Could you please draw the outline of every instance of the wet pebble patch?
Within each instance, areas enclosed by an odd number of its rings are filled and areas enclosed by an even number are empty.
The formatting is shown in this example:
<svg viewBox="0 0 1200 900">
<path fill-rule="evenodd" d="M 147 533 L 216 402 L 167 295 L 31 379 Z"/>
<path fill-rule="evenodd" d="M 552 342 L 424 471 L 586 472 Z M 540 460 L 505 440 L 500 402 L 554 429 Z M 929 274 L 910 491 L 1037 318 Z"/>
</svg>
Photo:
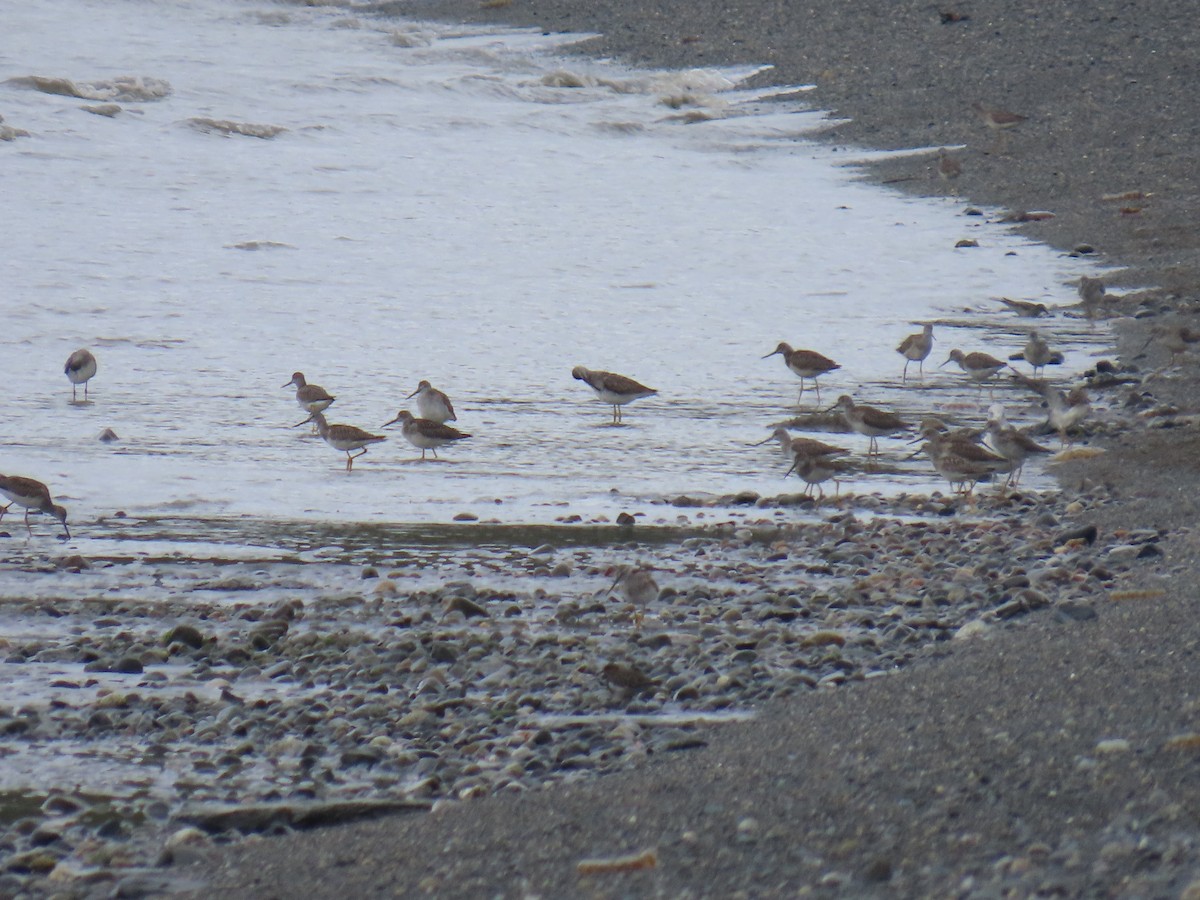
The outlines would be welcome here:
<svg viewBox="0 0 1200 900">
<path fill-rule="evenodd" d="M 351 540 L 271 553 L 268 559 L 143 559 L 119 554 L 66 568 L 13 559 L 0 572 L 0 676 L 12 687 L 0 701 L 0 893 L 16 892 L 52 874 L 60 886 L 121 879 L 137 867 L 192 858 L 197 844 L 379 813 L 382 806 L 418 809 L 636 766 L 653 755 L 701 748 L 713 723 L 747 717 L 767 698 L 885 676 L 952 640 L 975 638 L 1042 613 L 1076 624 L 1098 615 L 1122 576 L 1157 556 L 1158 534 L 1076 535 L 1102 493 L 1066 500 L 1058 494 L 988 494 L 971 504 L 947 497 L 843 498 L 801 517 L 784 498 L 757 498 L 755 515 L 654 541 L 646 530 L 606 544 L 548 540 L 529 546 L 461 543 L 369 549 Z M 611 586 L 614 566 L 646 565 L 660 586 L 658 599 L 636 605 Z M 17 579 L 45 579 L 33 600 L 21 599 Z"/>
</svg>

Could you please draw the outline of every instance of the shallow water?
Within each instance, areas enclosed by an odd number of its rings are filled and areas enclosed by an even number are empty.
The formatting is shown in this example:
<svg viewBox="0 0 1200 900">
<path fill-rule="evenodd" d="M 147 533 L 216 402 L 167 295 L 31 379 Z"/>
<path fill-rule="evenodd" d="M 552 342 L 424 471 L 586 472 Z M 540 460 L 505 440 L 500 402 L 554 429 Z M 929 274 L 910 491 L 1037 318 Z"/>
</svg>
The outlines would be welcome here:
<svg viewBox="0 0 1200 900">
<path fill-rule="evenodd" d="M 988 298 L 1005 295 L 1069 305 L 1080 265 L 945 203 L 907 199 L 859 182 L 835 149 L 802 141 L 824 118 L 736 87 L 747 72 L 647 73 L 552 55 L 561 39 L 526 33 L 498 35 L 359 17 L 338 10 L 225 2 L 171 4 L 64 2 L 6 9 L 6 30 L 23 38 L 0 59 L 0 80 L 41 75 L 92 83 L 133 75 L 169 83 L 165 99 L 124 101 L 113 119 L 81 111 L 94 102 L 3 84 L 5 121 L 33 135 L 4 145 L 7 209 L 18 211 L 0 267 L 5 290 L 4 376 L 12 394 L 0 470 L 42 478 L 68 506 L 83 551 L 97 519 L 122 509 L 141 516 L 240 516 L 356 522 L 444 522 L 461 513 L 504 522 L 548 522 L 572 514 L 599 521 L 651 499 L 681 493 L 781 492 L 783 463 L 772 447 L 749 447 L 795 411 L 797 380 L 770 351 L 782 339 L 831 354 L 843 367 L 821 381 L 826 402 L 845 392 L 913 414 L 942 406 L 975 418 L 985 406 L 946 369 L 925 379 L 939 391 L 899 393 L 897 342 L 925 318 L 942 321 L 932 363 L 954 344 L 1005 355 L 1021 348 L 1021 323 L 1000 316 Z M 468 440 L 442 451 L 443 462 L 422 464 L 396 429 L 346 476 L 343 456 L 310 435 L 284 382 L 297 368 L 339 397 L 328 417 L 378 432 L 423 377 L 450 393 Z M 569 371 L 578 364 L 626 373 L 661 392 L 626 408 L 626 428 L 607 427 L 609 413 Z M 60 362 L 79 345 L 93 348 L 101 365 L 87 404 L 72 405 Z M 1089 332 L 1061 316 L 1044 329 L 1069 352 L 1062 376 L 1087 367 Z M 863 479 L 859 491 L 939 488 L 923 460 L 888 478 Z M 287 128 L 271 140 L 196 130 L 195 117 Z M 566 70 L 585 87 L 555 87 L 544 82 Z M 979 250 L 952 249 L 966 235 L 981 240 Z M 113 445 L 96 440 L 106 426 L 121 438 Z M 687 125 L 686 112 L 717 117 Z M 683 110 L 663 102 L 689 95 Z"/>
<path fill-rule="evenodd" d="M 522 598 L 508 626 L 585 639 L 592 655 L 632 653 L 623 622 L 602 608 L 611 565 L 643 558 L 679 592 L 704 585 L 728 598 L 822 588 L 833 580 L 804 546 L 762 548 L 756 534 L 727 553 L 692 554 L 688 537 L 810 517 L 803 507 L 672 505 L 671 498 L 799 492 L 775 443 L 754 447 L 778 423 L 817 406 L 777 357 L 761 359 L 782 340 L 828 353 L 843 366 L 820 382 L 825 406 L 842 393 L 898 410 L 914 422 L 930 411 L 979 424 L 990 399 L 938 364 L 953 346 L 1006 356 L 1023 346 L 1025 326 L 993 299 L 1003 295 L 1067 307 L 1083 267 L 953 203 L 905 198 L 861 181 L 845 149 L 805 141 L 826 117 L 744 86 L 753 70 L 653 73 L 553 54 L 567 39 L 355 17 L 344 10 L 210 0 L 154 6 L 142 0 L 66 0 L 4 9 L 0 23 L 19 39 L 0 52 L 0 113 L 31 136 L 0 144 L 9 227 L 0 261 L 3 375 L 10 390 L 0 471 L 42 478 L 70 511 L 73 540 L 60 547 L 55 523 L 35 518 L 33 539 L 10 513 L 0 575 L 0 675 L 21 707 L 85 712 L 125 691 L 171 700 L 190 693 L 215 706 L 228 677 L 243 701 L 307 702 L 302 683 L 228 669 L 192 670 L 153 660 L 137 675 L 90 671 L 78 660 L 99 634 L 158 649 L 175 614 L 242 641 L 245 611 L 301 600 L 319 629 L 392 629 L 390 603 L 426 631 L 444 630 L 424 593 L 460 581 Z M 1 790 L 69 786 L 171 795 L 192 777 L 189 738 L 143 761 L 145 734 L 7 744 Z M 343 456 L 310 434 L 285 382 L 297 369 L 338 396 L 328 417 L 377 432 L 424 377 L 451 394 L 468 439 L 425 464 L 395 429 L 346 475 Z M 567 728 L 622 717 L 658 726 L 739 719 L 745 708 L 696 710 L 672 704 L 640 718 L 565 703 L 520 726 Z M 885 440 L 882 471 L 854 479 L 841 492 L 926 493 L 946 487 L 902 442 Z M 577 365 L 620 371 L 660 390 L 626 408 L 623 428 L 570 372 Z M 1066 381 L 1089 366 L 1103 335 L 1062 312 L 1038 326 L 1068 358 L 1050 377 Z M 896 344 L 929 319 L 939 340 L 923 379 L 902 387 Z M 61 363 L 80 345 L 100 359 L 87 403 L 73 403 Z M 1006 384 L 995 395 L 1021 424 L 1044 416 L 1025 394 Z M 121 98 L 114 118 L 82 110 L 108 100 L 123 75 L 155 99 Z M 89 100 L 29 89 L 33 75 L 72 80 Z M 219 121 L 283 130 L 269 140 L 214 130 Z M 558 603 L 579 605 L 582 625 L 558 623 Z M 78 573 L 51 560 L 77 552 L 92 564 Z M 244 780 L 261 788 L 273 775 L 248 765 Z M 613 525 L 619 512 L 638 514 L 636 530 Z M 377 566 L 392 592 L 362 575 Z M 1050 483 L 1031 462 L 1026 483 Z M 835 436 L 861 454 L 865 439 Z M 352 778 L 345 792 L 374 790 Z"/>
</svg>

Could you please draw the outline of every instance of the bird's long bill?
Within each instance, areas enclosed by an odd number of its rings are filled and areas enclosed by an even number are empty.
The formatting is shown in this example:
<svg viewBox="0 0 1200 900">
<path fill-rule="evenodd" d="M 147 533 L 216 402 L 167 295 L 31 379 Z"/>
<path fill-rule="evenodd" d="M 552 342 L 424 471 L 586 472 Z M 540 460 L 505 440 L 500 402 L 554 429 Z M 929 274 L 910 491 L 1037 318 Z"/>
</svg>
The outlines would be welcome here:
<svg viewBox="0 0 1200 900">
<path fill-rule="evenodd" d="M 791 467 L 786 471 L 784 476 L 785 478 L 789 475 L 794 471 L 796 471 L 801 460 L 801 454 L 796 454 L 794 461 Z"/>
<path fill-rule="evenodd" d="M 407 394 L 405 399 L 410 399 L 420 393 L 420 387 L 408 395 Z"/>
<path fill-rule="evenodd" d="M 288 380 L 290 381 L 281 386 L 282 387 L 289 387 L 294 386 L 294 380 Z"/>
<path fill-rule="evenodd" d="M 311 415 L 301 422 L 291 427 L 298 427 L 302 425 L 307 424 L 315 420 L 315 415 Z"/>
<path fill-rule="evenodd" d="M 627 575 L 627 571 L 620 571 L 614 581 L 602 596 L 607 597 L 615 588 Z"/>
<path fill-rule="evenodd" d="M 822 413 L 826 413 L 831 412 L 839 408 L 840 403 L 835 403 L 834 405 L 821 411 Z"/>
<path fill-rule="evenodd" d="M 750 446 L 760 446 L 765 444 L 771 441 L 776 439 L 774 433 L 760 442 L 756 442 Z"/>
<path fill-rule="evenodd" d="M 1139 355 L 1147 349 L 1154 339 L 1155 335 L 1151 333 L 1151 336 L 1147 338 L 1146 342 L 1140 347 L 1135 356 Z"/>
<path fill-rule="evenodd" d="M 401 415 L 399 414 L 391 420 L 385 423 L 380 427 L 387 427 L 400 421 Z"/>
<path fill-rule="evenodd" d="M 65 535 L 65 540 L 71 540 L 71 535 L 68 527 L 65 521 L 61 523 L 64 529 Z"/>
<path fill-rule="evenodd" d="M 771 356 L 779 354 L 781 351 L 778 349 L 761 357 L 763 359 L 769 358 Z"/>
<path fill-rule="evenodd" d="M 904 458 L 905 461 L 915 459 L 920 456 L 923 451 L 923 447 L 913 452 Z M 916 442 L 909 442 L 910 444 Z"/>
<path fill-rule="evenodd" d="M 953 357 L 948 357 L 944 362 L 939 365 L 939 368 L 943 367 L 947 364 L 953 360 Z"/>
</svg>

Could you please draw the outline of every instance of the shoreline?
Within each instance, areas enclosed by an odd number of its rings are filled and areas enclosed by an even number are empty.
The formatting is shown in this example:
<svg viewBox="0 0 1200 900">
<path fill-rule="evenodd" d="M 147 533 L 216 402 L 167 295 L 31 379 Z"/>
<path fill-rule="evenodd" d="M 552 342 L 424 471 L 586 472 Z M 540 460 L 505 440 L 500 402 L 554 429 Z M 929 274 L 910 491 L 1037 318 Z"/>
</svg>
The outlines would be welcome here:
<svg viewBox="0 0 1200 900">
<path fill-rule="evenodd" d="M 711 730 L 708 747 L 685 758 L 660 756 L 632 771 L 528 794 L 449 805 L 428 817 L 385 820 L 240 845 L 204 865 L 208 885 L 232 896 L 288 895 L 303 887 L 312 897 L 376 891 L 443 896 L 896 896 L 1200 896 L 1200 825 L 1184 812 L 1200 805 L 1194 770 L 1200 712 L 1187 687 L 1200 637 L 1189 602 L 1200 544 L 1193 533 L 1200 483 L 1185 427 L 1111 432 L 1101 457 L 1062 466 L 1062 486 L 1080 498 L 1097 489 L 1111 500 L 1087 506 L 1086 519 L 1108 536 L 1148 528 L 1163 536 L 1163 556 L 1145 565 L 1140 589 L 1095 605 L 1095 619 L 1036 612 L 982 640 L 965 641 L 885 679 L 770 702 L 754 723 Z M 780 82 L 817 83 L 812 105 L 851 120 L 814 138 L 880 149 L 965 144 L 957 196 L 1011 210 L 1049 210 L 1055 218 L 1019 226 L 1022 233 L 1067 252 L 1089 244 L 1102 262 L 1122 267 L 1108 283 L 1151 290 L 1117 300 L 1111 314 L 1148 316 L 1117 329 L 1117 352 L 1140 384 L 1111 391 L 1108 405 L 1133 409 L 1150 425 L 1184 424 L 1196 377 L 1149 370 L 1167 362 L 1161 347 L 1138 353 L 1156 319 L 1184 314 L 1200 268 L 1200 244 L 1192 228 L 1200 203 L 1184 132 L 1194 128 L 1197 101 L 1187 95 L 1186 33 L 1199 30 L 1179 2 L 1147 9 L 1113 0 L 1028 14 L 966 2 L 949 11 L 968 18 L 944 23 L 933 6 L 872 0 L 847 8 L 833 5 L 629 3 L 582 7 L 562 0 L 499 4 L 438 0 L 392 6 L 401 16 L 603 33 L 575 51 L 664 68 L 770 62 Z M 931 155 L 862 167 L 872 177 L 918 194 L 946 194 Z M 1015 109 L 1030 118 L 1005 138 L 1004 153 L 978 148 L 993 138 L 969 110 L 974 101 Z M 577 862 L 651 851 L 655 866 L 580 875 Z"/>
<path fill-rule="evenodd" d="M 1190 750 L 1170 741 L 1188 732 L 1198 711 L 1186 697 L 1188 656 L 1197 640 L 1186 592 L 1194 567 L 1187 504 L 1164 510 L 1163 501 L 1199 496 L 1183 428 L 1113 436 L 1105 458 L 1071 464 L 1062 480 L 1072 493 L 1125 498 L 1087 508 L 1088 518 L 1105 531 L 1164 528 L 1167 560 L 1155 562 L 1154 597 L 1099 606 L 1096 621 L 1036 612 L 982 640 L 960 642 L 892 676 L 844 689 L 770 701 L 755 724 L 708 729 L 706 749 L 660 754 L 636 770 L 525 794 L 449 804 L 429 817 L 404 817 L 241 844 L 181 869 L 207 883 L 198 896 L 341 896 L 383 892 L 442 896 L 615 895 L 774 896 L 819 889 L 835 896 L 914 896 L 1053 889 L 1077 897 L 1104 891 L 1173 897 L 1200 878 L 1193 861 L 1200 831 L 1185 813 L 1197 803 Z M 845 54 L 854 41 L 883 70 L 899 53 L 884 12 L 921 21 L 925 41 L 971 24 L 995 26 L 970 4 L 968 21 L 942 25 L 933 8 L 876 2 L 814 16 L 801 51 L 796 12 L 766 3 L 738 9 L 665 3 L 584 9 L 556 0 L 486 9 L 454 0 L 419 6 L 431 18 L 550 25 L 555 30 L 605 31 L 609 35 L 580 49 L 667 68 L 771 60 L 781 80 L 812 81 L 801 74 L 812 66 L 834 112 L 853 117 L 828 135 L 858 146 L 888 148 L 991 141 L 991 136 L 970 117 L 966 93 L 951 113 L 929 111 L 940 81 L 888 95 Z M 956 189 L 964 197 L 1013 209 L 1052 209 L 1056 219 L 1022 226 L 1023 232 L 1067 250 L 1086 242 L 1104 251 L 1105 260 L 1127 264 L 1119 283 L 1160 285 L 1150 301 L 1171 308 L 1163 293 L 1194 286 L 1198 256 L 1179 231 L 1177 254 L 1150 254 L 1129 222 L 1149 215 L 1096 218 L 1101 175 L 1067 179 L 1058 161 L 1105 145 L 1062 137 L 1071 127 L 1057 122 L 1045 132 L 1056 141 L 1045 167 L 1014 183 L 1012 171 L 1027 169 L 1033 150 L 1019 139 L 1026 126 L 1006 138 L 1009 155 L 971 153 Z M 985 53 L 980 64 L 1009 89 L 986 100 L 1029 111 L 1011 74 L 1054 49 L 1018 27 L 1029 46 L 1002 67 Z M 892 160 L 871 169 L 877 177 L 918 193 L 944 192 L 929 157 Z M 580 877 L 575 863 L 654 847 L 657 866 Z M 1156 229 L 1181 227 L 1194 207 L 1154 203 Z M 1157 398 L 1185 406 L 1190 383 L 1147 379 Z M 1167 166 L 1138 189 L 1155 199 L 1165 196 L 1179 170 Z M 1095 131 L 1127 125 L 1129 110 L 1116 105 Z M 1126 337 L 1125 350 L 1135 350 L 1143 339 Z M 905 122 L 929 120 L 923 131 Z M 637 36 L 621 26 L 642 24 Z"/>
</svg>

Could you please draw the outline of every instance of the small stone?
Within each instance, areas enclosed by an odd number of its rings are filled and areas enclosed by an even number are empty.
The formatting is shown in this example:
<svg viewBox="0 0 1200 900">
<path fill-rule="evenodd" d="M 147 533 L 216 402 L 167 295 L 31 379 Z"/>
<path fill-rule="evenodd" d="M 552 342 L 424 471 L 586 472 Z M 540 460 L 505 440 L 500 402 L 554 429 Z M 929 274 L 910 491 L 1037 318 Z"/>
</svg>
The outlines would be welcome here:
<svg viewBox="0 0 1200 900">
<path fill-rule="evenodd" d="M 1090 546 L 1095 543 L 1098 535 L 1098 528 L 1094 525 L 1087 525 L 1062 532 L 1054 538 L 1054 546 L 1060 546 L 1072 541 L 1081 540 Z"/>
<path fill-rule="evenodd" d="M 104 428 L 98 436 L 98 441 L 105 443 L 114 443 L 119 441 L 119 437 L 112 428 Z"/>
<path fill-rule="evenodd" d="M 180 643 L 197 650 L 204 645 L 204 635 L 200 634 L 200 630 L 194 625 L 177 625 L 162 636 L 163 647 L 168 647 L 174 643 Z"/>
<path fill-rule="evenodd" d="M 893 872 L 893 867 L 891 861 L 884 857 L 878 857 L 869 864 L 864 871 L 864 877 L 868 882 L 877 883 L 883 883 L 891 880 Z"/>
<path fill-rule="evenodd" d="M 990 626 L 981 619 L 975 619 L 964 624 L 953 635 L 953 640 L 963 640 L 975 638 L 985 635 L 990 630 Z"/>
<path fill-rule="evenodd" d="M 466 618 L 479 617 L 488 617 L 489 614 L 486 609 L 465 597 L 456 595 L 447 599 L 444 604 L 444 608 L 447 613 L 454 612 L 461 612 Z"/>
<path fill-rule="evenodd" d="M 617 516 L 616 523 L 621 526 L 631 526 L 635 524 L 635 517 L 626 512 L 622 512 Z"/>
<path fill-rule="evenodd" d="M 1067 599 L 1056 604 L 1054 608 L 1056 613 L 1065 618 L 1075 621 L 1087 621 L 1097 618 L 1097 612 L 1092 604 L 1078 599 Z"/>
<path fill-rule="evenodd" d="M 1129 752 L 1131 749 L 1130 741 L 1122 738 L 1113 738 L 1099 741 L 1096 746 L 1096 752 L 1103 754 L 1112 754 Z"/>
<path fill-rule="evenodd" d="M 469 512 L 460 512 L 453 517 L 453 521 L 460 522 L 473 522 L 478 521 L 478 516 Z"/>
</svg>

